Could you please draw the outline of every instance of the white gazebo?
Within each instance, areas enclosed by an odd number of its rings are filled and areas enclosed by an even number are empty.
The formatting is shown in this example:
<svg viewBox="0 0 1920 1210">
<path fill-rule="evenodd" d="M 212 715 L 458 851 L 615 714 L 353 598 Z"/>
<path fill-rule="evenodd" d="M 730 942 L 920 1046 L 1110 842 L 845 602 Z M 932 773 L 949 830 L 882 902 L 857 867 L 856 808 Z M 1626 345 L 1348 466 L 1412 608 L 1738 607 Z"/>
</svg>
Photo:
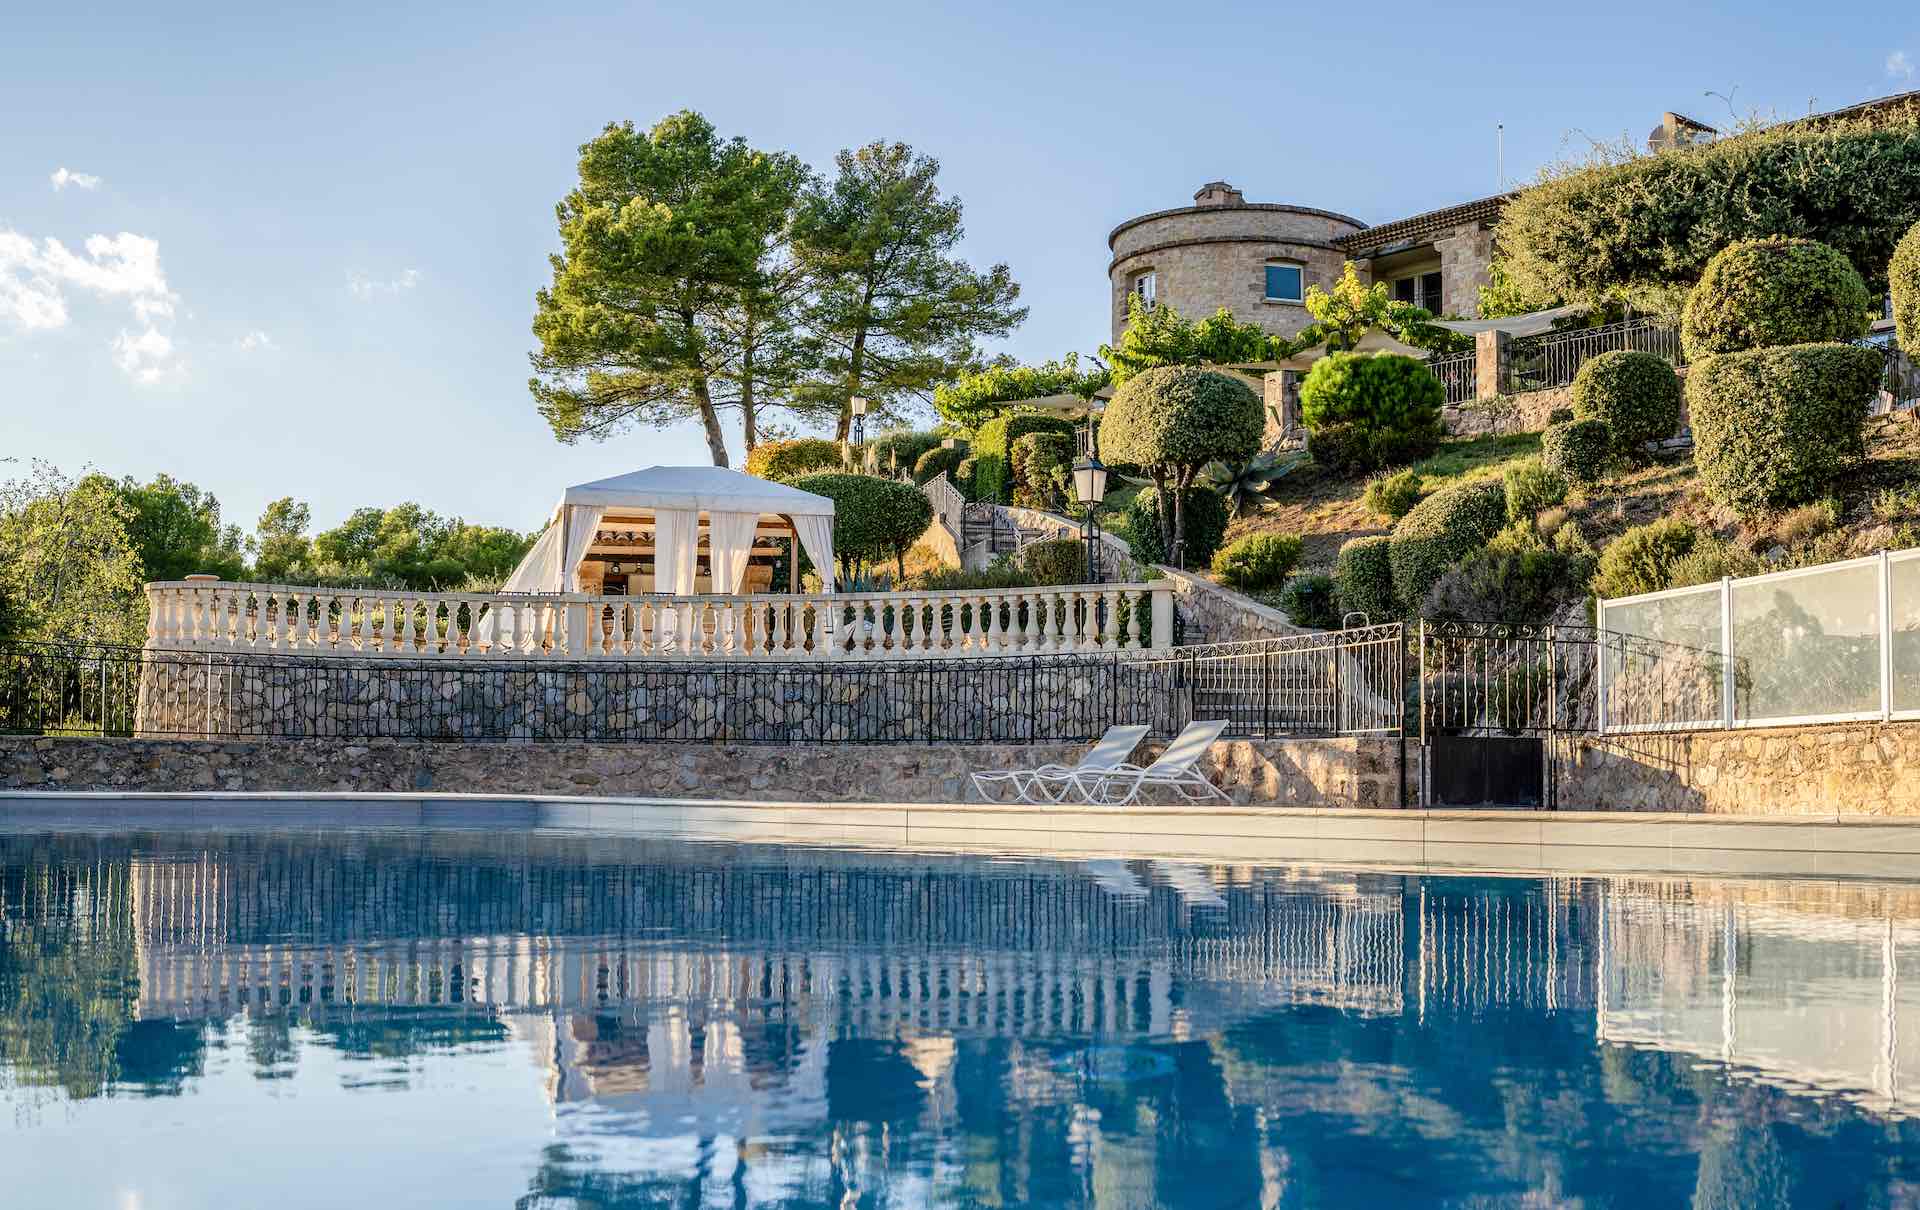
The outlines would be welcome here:
<svg viewBox="0 0 1920 1210">
<path fill-rule="evenodd" d="M 551 522 L 503 586 L 505 592 L 538 593 L 604 592 L 607 588 L 605 566 L 651 565 L 652 573 L 630 572 L 621 595 L 656 593 L 684 596 L 708 593 L 730 596 L 747 590 L 747 568 L 761 538 L 788 537 L 807 553 L 829 591 L 833 582 L 833 500 L 720 466 L 656 466 L 566 488 L 553 512 Z M 789 591 L 799 591 L 798 558 L 789 558 Z M 704 547 L 707 570 L 701 575 L 699 557 Z M 590 558 L 599 566 L 582 574 Z"/>
</svg>

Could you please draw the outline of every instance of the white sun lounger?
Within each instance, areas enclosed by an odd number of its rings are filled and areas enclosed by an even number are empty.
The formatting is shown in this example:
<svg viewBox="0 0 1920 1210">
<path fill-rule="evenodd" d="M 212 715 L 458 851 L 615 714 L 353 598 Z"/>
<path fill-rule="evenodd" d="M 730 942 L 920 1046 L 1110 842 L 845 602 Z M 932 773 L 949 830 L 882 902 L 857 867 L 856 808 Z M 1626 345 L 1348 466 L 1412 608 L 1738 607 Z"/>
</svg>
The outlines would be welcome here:
<svg viewBox="0 0 1920 1210">
<path fill-rule="evenodd" d="M 1172 788 L 1182 800 L 1191 803 L 1218 799 L 1227 803 L 1233 800 L 1198 771 L 1197 763 L 1225 730 L 1227 720 L 1193 721 L 1172 741 L 1158 759 L 1146 767 L 1123 763 L 1101 768 L 1084 764 L 1072 774 L 1072 790 L 1089 803 L 1101 805 L 1127 805 L 1148 787 Z"/>
<path fill-rule="evenodd" d="M 1009 801 L 1058 803 L 1073 787 L 1073 777 L 1079 770 L 1119 765 L 1127 759 L 1151 729 L 1145 725 L 1117 725 L 1110 728 L 1077 766 L 1049 764 L 1030 770 L 982 771 L 971 774 L 973 785 L 982 797 L 992 801 Z M 1011 787 L 1015 795 L 1012 800 L 999 799 L 997 795 L 1001 786 Z"/>
</svg>

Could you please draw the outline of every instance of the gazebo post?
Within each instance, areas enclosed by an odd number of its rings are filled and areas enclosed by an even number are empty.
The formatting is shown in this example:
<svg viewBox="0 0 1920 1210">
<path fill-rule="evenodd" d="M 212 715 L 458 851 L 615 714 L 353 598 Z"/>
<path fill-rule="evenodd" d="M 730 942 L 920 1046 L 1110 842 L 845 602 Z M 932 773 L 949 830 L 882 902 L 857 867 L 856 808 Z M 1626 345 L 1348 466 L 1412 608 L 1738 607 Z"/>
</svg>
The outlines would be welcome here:
<svg viewBox="0 0 1920 1210">
<path fill-rule="evenodd" d="M 801 590 L 801 580 L 799 568 L 800 550 L 797 532 L 797 525 L 790 516 L 783 516 L 789 527 L 789 578 L 788 593 L 797 596 Z"/>
</svg>

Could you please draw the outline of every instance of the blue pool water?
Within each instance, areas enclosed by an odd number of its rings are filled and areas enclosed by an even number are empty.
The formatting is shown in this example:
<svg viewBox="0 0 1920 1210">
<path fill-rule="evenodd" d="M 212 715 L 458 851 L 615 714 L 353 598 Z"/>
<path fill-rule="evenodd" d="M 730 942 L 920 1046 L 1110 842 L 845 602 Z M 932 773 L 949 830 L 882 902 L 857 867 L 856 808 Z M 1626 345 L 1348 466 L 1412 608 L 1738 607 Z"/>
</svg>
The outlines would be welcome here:
<svg viewBox="0 0 1920 1210">
<path fill-rule="evenodd" d="M 1890 1207 L 1920 1205 L 1920 887 L 1852 882 L 1417 876 L 1380 870 L 980 858 L 532 833 L 393 831 L 0 835 L 0 1203 L 9 1207 L 480 1206 L 559 1207 L 1273 1206 Z"/>
</svg>

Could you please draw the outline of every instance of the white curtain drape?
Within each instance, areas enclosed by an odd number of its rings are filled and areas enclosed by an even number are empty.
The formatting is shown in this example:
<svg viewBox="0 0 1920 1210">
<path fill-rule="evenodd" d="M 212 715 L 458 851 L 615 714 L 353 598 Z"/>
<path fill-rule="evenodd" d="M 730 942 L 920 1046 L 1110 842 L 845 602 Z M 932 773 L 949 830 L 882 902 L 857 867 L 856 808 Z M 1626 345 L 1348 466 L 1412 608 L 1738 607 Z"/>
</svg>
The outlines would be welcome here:
<svg viewBox="0 0 1920 1210">
<path fill-rule="evenodd" d="M 655 511 L 654 542 L 655 592 L 679 595 L 693 594 L 696 586 L 698 513 L 691 510 L 662 510 Z"/>
<path fill-rule="evenodd" d="M 712 592 L 731 595 L 740 592 L 760 516 L 757 512 L 710 512 L 708 521 L 709 553 Z"/>
<path fill-rule="evenodd" d="M 560 542 L 562 527 L 557 522 L 545 528 L 501 587 L 505 593 L 529 593 L 550 591 L 559 578 Z M 478 622 L 475 634 L 493 650 L 512 645 L 514 637 L 507 613 L 496 604 L 487 607 Z"/>
<path fill-rule="evenodd" d="M 579 592 L 577 571 L 589 548 L 605 513 L 605 508 L 593 506 L 567 506 L 565 520 L 566 532 L 565 555 L 567 564 L 547 591 Z"/>
<path fill-rule="evenodd" d="M 800 543 L 820 576 L 826 591 L 833 591 L 836 573 L 833 549 L 833 516 L 794 515 L 791 519 L 797 531 Z"/>
</svg>

